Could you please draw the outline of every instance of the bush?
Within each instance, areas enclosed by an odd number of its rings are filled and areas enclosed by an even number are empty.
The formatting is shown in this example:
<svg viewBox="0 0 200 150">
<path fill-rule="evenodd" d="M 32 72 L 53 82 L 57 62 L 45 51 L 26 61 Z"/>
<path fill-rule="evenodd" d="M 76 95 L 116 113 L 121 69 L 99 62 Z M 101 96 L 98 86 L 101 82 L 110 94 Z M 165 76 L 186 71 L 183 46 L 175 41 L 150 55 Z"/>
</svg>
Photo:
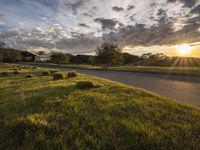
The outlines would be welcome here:
<svg viewBox="0 0 200 150">
<path fill-rule="evenodd" d="M 42 71 L 42 76 L 49 76 L 51 74 L 47 71 L 43 72 Z"/>
<path fill-rule="evenodd" d="M 32 67 L 32 69 L 37 69 L 37 67 Z"/>
<path fill-rule="evenodd" d="M 72 78 L 77 76 L 76 72 L 68 72 L 67 76 L 68 78 Z"/>
<path fill-rule="evenodd" d="M 16 70 L 15 72 L 14 70 L 14 74 L 20 74 L 20 72 Z"/>
<path fill-rule="evenodd" d="M 56 73 L 53 75 L 53 79 L 56 80 L 60 80 L 64 79 L 64 77 L 63 73 Z"/>
<path fill-rule="evenodd" d="M 3 77 L 7 77 L 8 76 L 8 72 L 2 72 L 1 75 Z"/>
<path fill-rule="evenodd" d="M 24 77 L 27 78 L 32 78 L 34 76 L 32 74 L 28 74 Z"/>
<path fill-rule="evenodd" d="M 87 89 L 94 88 L 94 86 L 93 82 L 89 81 L 81 81 L 76 83 L 76 88 L 81 89 Z"/>
</svg>

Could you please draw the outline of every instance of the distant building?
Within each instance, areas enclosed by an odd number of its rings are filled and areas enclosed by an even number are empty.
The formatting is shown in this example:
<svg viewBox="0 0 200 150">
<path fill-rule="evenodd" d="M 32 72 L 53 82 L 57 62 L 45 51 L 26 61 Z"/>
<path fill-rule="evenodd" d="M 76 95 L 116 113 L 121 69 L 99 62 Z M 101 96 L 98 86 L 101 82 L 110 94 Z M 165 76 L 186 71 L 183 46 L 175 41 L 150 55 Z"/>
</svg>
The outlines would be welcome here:
<svg viewBox="0 0 200 150">
<path fill-rule="evenodd" d="M 40 51 L 36 53 L 38 55 L 35 57 L 35 61 L 40 62 L 47 62 L 51 60 L 51 53 L 47 53 L 44 51 Z"/>
<path fill-rule="evenodd" d="M 32 52 L 26 51 L 21 51 L 22 59 L 24 61 L 36 61 L 36 56 L 37 58 L 38 54 Z"/>
</svg>

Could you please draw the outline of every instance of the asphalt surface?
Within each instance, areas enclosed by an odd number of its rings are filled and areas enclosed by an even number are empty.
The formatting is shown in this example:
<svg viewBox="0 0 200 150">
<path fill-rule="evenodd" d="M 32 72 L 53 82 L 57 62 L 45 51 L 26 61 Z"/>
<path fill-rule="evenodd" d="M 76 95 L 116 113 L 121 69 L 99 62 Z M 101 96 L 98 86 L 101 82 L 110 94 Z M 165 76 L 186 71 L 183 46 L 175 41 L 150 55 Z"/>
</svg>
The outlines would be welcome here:
<svg viewBox="0 0 200 150">
<path fill-rule="evenodd" d="M 131 72 L 119 71 L 112 71 L 96 70 L 78 69 L 70 68 L 56 67 L 56 69 L 59 69 L 64 71 L 75 70 L 80 73 L 81 73 L 107 79 L 125 84 L 131 86 L 142 88 L 153 92 L 161 95 L 175 99 L 175 100 L 191 104 L 200 107 L 200 77 L 183 76 L 173 75 L 160 74 L 148 73 Z M 50 68 L 54 68 L 52 67 L 47 67 Z"/>
</svg>

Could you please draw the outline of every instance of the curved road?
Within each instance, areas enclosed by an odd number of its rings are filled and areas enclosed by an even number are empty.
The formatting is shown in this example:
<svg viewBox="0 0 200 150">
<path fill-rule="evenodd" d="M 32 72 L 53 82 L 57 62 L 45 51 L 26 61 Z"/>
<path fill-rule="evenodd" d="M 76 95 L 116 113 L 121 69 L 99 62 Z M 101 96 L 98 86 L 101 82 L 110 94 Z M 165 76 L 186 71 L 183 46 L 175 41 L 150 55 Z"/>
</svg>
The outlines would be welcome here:
<svg viewBox="0 0 200 150">
<path fill-rule="evenodd" d="M 191 77 L 187 76 L 169 75 L 162 74 L 144 73 L 135 72 L 115 71 L 110 71 L 96 70 L 80 69 L 59 67 L 55 67 L 54 69 L 59 69 L 64 71 L 75 70 L 78 72 L 103 78 L 122 83 L 131 86 L 133 86 L 145 89 L 159 94 L 168 97 L 187 103 L 192 104 L 198 106 L 200 106 L 200 77 Z M 54 67 L 47 67 L 49 68 L 53 68 Z"/>
</svg>

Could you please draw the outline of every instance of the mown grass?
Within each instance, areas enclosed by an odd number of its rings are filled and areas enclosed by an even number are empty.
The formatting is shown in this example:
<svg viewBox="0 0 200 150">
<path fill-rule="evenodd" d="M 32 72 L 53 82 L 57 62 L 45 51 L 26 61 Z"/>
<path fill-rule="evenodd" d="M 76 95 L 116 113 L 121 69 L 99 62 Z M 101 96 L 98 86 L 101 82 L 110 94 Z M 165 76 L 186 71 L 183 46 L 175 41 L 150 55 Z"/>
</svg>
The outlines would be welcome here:
<svg viewBox="0 0 200 150">
<path fill-rule="evenodd" d="M 98 70 L 104 70 L 121 71 L 137 72 L 152 73 L 166 74 L 179 75 L 198 76 L 200 76 L 200 67 L 166 67 L 148 66 L 134 66 L 130 65 L 122 66 L 108 67 L 102 66 L 84 65 L 79 64 L 81 65 L 72 64 L 60 65 L 48 63 L 27 63 L 30 64 L 41 66 L 47 66 L 54 67 L 58 66 L 61 67 L 65 67 L 77 69 L 81 69 Z"/>
<path fill-rule="evenodd" d="M 10 65 L 0 65 L 0 72 L 6 71 L 10 73 L 8 77 L 0 77 L 0 149 L 30 150 L 35 149 L 84 149 L 110 149 L 118 149 L 122 150 L 129 149 L 174 149 L 179 150 L 187 149 L 198 150 L 200 146 L 200 109 L 165 98 L 140 89 L 125 86 L 121 84 L 98 78 L 80 74 L 77 77 L 54 81 L 52 76 L 40 76 L 44 70 L 39 68 L 35 69 L 30 68 L 22 69 L 20 74 L 15 75 L 8 69 Z M 82 81 L 91 81 L 98 87 L 84 90 L 76 88 L 76 83 Z M 33 78 L 28 79 L 24 78 L 26 74 L 33 74 Z"/>
</svg>

